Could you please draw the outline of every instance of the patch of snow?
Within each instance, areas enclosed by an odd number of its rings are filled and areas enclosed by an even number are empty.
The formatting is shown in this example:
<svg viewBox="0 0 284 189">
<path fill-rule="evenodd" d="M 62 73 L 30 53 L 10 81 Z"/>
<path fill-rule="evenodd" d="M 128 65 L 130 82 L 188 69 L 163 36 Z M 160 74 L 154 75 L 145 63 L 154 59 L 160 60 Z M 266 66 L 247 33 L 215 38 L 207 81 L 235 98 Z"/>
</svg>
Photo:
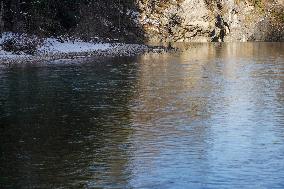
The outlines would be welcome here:
<svg viewBox="0 0 284 189">
<path fill-rule="evenodd" d="M 53 53 L 74 53 L 79 52 L 77 53 L 84 52 L 90 52 L 100 50 L 106 50 L 112 47 L 111 46 L 111 45 L 107 43 L 103 44 L 102 43 L 98 43 L 84 42 L 80 40 L 73 40 L 75 41 L 67 40 L 61 42 L 54 38 L 47 38 L 43 43 L 43 44 L 38 50 L 39 53 L 48 53 L 46 54 Z"/>
<path fill-rule="evenodd" d="M 144 45 L 135 44 L 113 43 L 99 43 L 91 41 L 90 42 L 86 42 L 79 39 L 70 39 L 66 38 L 62 40 L 55 38 L 38 38 L 35 36 L 30 36 L 26 34 L 2 33 L 2 35 L 0 38 L 0 67 L 2 63 L 3 64 L 18 63 L 33 62 L 45 62 L 58 60 L 63 59 L 85 58 L 93 56 L 131 56 L 147 51 L 148 47 Z M 27 40 L 29 43 L 29 41 L 37 43 L 36 49 L 33 55 L 26 54 L 20 50 L 16 55 L 15 52 L 8 52 L 3 50 L 2 43 L 9 39 L 15 39 L 17 43 L 22 44 L 26 44 Z"/>
<path fill-rule="evenodd" d="M 111 44 L 107 43 L 103 43 L 85 42 L 81 40 L 78 39 L 74 40 L 67 39 L 62 41 L 62 42 L 55 38 L 46 38 L 36 51 L 35 55 L 53 54 L 72 53 L 77 53 L 92 52 L 100 50 L 102 51 L 107 50 L 114 47 Z M 4 51 L 2 47 L 3 42 L 9 39 L 16 38 L 20 41 L 29 39 L 27 35 L 23 34 L 18 34 L 10 32 L 3 32 L 0 38 L 0 58 L 7 58 L 7 59 L 11 58 L 15 58 L 28 57 L 33 55 L 28 55 L 24 53 L 14 54 L 16 53 Z"/>
<path fill-rule="evenodd" d="M 9 39 L 15 37 L 15 34 L 11 32 L 4 32 L 1 34 L 0 41 L 0 45 L 7 39 Z"/>
<path fill-rule="evenodd" d="M 13 59 L 27 57 L 31 56 L 24 53 L 16 54 L 15 54 L 11 52 L 4 51 L 2 48 L 2 46 L 3 42 L 9 39 L 14 38 L 15 38 L 17 34 L 10 32 L 4 32 L 1 34 L 0 41 L 0 59 Z"/>
<path fill-rule="evenodd" d="M 4 51 L 0 46 L 0 60 L 1 58 L 4 59 L 11 59 L 20 58 L 29 57 L 32 55 L 23 54 L 25 53 L 19 54 L 13 54 L 15 53 Z"/>
</svg>

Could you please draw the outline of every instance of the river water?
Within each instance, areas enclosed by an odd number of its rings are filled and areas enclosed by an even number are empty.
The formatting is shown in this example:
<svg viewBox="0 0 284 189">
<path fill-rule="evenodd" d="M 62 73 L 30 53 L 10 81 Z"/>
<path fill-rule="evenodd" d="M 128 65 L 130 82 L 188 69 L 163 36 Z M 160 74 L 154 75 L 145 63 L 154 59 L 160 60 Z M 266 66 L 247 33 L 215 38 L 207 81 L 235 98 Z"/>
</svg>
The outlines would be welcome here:
<svg viewBox="0 0 284 189">
<path fill-rule="evenodd" d="M 0 68 L 0 188 L 156 188 L 254 188 L 284 188 L 284 43 L 217 43 L 215 44 L 179 44 L 183 52 L 151 53 L 134 57 L 106 58 L 93 60 L 78 64 L 62 64 L 56 63 L 45 66 L 27 66 L 20 68 Z"/>
</svg>

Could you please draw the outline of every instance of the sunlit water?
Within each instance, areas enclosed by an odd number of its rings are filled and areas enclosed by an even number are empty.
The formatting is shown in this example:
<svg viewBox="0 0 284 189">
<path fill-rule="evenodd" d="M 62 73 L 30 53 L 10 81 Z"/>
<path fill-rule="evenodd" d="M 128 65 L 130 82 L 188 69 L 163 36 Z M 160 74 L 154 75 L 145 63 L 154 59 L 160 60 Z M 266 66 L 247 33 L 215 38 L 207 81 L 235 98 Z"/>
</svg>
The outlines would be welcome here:
<svg viewBox="0 0 284 189">
<path fill-rule="evenodd" d="M 0 70 L 0 188 L 176 188 L 284 188 L 284 43 L 241 43 L 239 44 L 182 44 L 184 51 L 159 54 L 150 54 L 129 58 L 108 58 L 90 61 L 82 64 L 62 65 L 57 63 L 46 66 L 27 66 L 23 68 L 6 68 Z"/>
</svg>

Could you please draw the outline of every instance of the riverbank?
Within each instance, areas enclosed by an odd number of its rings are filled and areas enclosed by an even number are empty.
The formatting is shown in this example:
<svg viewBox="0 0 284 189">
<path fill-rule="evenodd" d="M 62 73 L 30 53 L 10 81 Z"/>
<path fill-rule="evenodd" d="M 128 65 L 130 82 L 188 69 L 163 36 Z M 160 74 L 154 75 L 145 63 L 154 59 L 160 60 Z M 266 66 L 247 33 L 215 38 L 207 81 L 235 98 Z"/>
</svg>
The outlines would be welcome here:
<svg viewBox="0 0 284 189">
<path fill-rule="evenodd" d="M 25 34 L 3 33 L 0 39 L 0 66 L 9 66 L 17 64 L 38 64 L 47 63 L 58 60 L 62 60 L 79 59 L 91 57 L 104 57 L 127 56 L 132 56 L 162 48 L 156 47 L 140 44 L 130 44 L 114 42 L 101 42 L 97 39 L 92 41 L 84 41 L 80 39 L 60 38 L 39 38 L 35 36 L 29 36 Z"/>
</svg>

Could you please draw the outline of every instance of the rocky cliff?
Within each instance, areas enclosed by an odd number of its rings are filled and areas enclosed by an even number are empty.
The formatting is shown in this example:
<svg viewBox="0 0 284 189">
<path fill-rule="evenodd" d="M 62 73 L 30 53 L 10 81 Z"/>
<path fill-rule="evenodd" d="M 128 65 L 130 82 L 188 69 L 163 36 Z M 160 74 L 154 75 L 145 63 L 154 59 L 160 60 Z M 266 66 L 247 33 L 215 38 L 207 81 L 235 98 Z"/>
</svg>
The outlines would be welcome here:
<svg viewBox="0 0 284 189">
<path fill-rule="evenodd" d="M 151 41 L 173 41 L 177 42 L 190 41 L 198 42 L 221 41 L 284 41 L 284 17 L 283 0 L 249 0 L 165 0 L 156 1 L 154 0 L 139 0 L 139 7 L 141 12 L 140 17 L 140 22 L 145 33 L 145 37 Z"/>
<path fill-rule="evenodd" d="M 163 42 L 169 41 L 176 42 L 189 42 L 232 41 L 284 41 L 284 0 L 114 0 L 110 1 L 102 0 L 9 0 L 0 2 L 0 32 L 7 31 L 35 34 L 41 36 L 69 35 L 89 39 L 96 37 L 103 39 L 117 39 L 121 41 L 136 42 L 144 42 L 148 41 Z"/>
</svg>

